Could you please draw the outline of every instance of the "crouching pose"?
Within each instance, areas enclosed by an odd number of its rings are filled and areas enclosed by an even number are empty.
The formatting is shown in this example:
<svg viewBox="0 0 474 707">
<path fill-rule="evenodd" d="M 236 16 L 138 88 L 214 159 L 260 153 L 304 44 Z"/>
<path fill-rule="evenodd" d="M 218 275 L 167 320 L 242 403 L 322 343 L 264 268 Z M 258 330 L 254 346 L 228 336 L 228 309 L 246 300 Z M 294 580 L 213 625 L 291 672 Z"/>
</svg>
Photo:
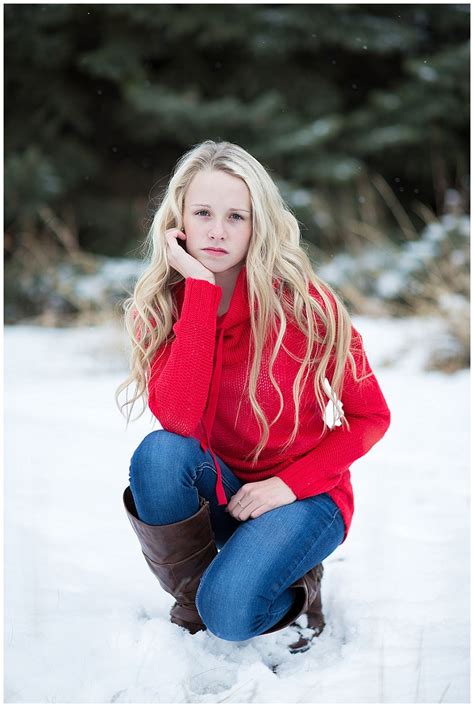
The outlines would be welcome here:
<svg viewBox="0 0 474 707">
<path fill-rule="evenodd" d="M 135 401 L 141 398 L 164 428 L 150 432 L 134 452 L 123 502 L 147 563 L 165 591 L 175 598 L 170 620 L 193 633 L 206 628 L 221 639 L 239 641 L 281 630 L 306 614 L 308 628 L 290 648 L 291 652 L 304 651 L 324 627 L 321 599 L 322 562 L 346 539 L 354 509 L 349 466 L 382 438 L 390 423 L 390 412 L 346 308 L 332 288 L 317 276 L 301 244 L 298 224 L 263 165 L 238 145 L 207 140 L 184 154 L 176 166 L 148 235 L 150 262 L 124 305 L 125 323 L 132 343 L 131 374 L 117 390 L 117 396 L 135 382 L 134 395 L 120 407 L 128 406 L 128 421 Z"/>
</svg>

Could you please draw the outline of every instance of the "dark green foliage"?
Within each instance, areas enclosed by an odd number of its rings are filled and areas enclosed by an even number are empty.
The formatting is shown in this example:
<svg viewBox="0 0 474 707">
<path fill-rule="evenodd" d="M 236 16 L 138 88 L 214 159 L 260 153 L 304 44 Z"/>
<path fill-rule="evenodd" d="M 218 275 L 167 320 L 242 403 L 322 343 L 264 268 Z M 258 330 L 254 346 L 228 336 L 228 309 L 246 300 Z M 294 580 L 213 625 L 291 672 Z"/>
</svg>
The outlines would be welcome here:
<svg viewBox="0 0 474 707">
<path fill-rule="evenodd" d="M 330 197 L 335 207 L 344 199 L 351 201 L 358 216 L 354 185 L 362 175 L 381 174 L 408 211 L 415 198 L 439 212 L 447 186 L 467 193 L 469 121 L 469 5 L 325 4 L 111 5 L 52 4 L 31 5 L 5 4 L 5 221 L 14 246 L 17 232 L 35 232 L 41 224 L 37 210 L 46 203 L 67 224 L 84 249 L 111 255 L 131 255 L 145 232 L 153 197 L 163 187 L 178 156 L 203 139 L 227 140 L 241 144 L 265 164 L 276 179 L 284 180 L 296 216 L 307 224 L 306 239 L 318 242 L 331 238 L 335 247 L 342 242 L 341 228 L 325 231 L 311 203 L 301 211 L 290 195 L 299 188 Z"/>
</svg>

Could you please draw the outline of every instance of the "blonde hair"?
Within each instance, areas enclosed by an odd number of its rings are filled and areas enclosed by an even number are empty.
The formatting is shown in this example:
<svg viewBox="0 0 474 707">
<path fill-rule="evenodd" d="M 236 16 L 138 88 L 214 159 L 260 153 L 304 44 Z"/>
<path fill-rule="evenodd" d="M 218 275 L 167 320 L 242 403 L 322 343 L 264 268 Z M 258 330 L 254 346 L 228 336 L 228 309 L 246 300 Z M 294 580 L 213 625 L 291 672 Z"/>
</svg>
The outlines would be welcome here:
<svg viewBox="0 0 474 707">
<path fill-rule="evenodd" d="M 358 378 L 353 353 L 363 354 L 362 342 L 358 338 L 351 351 L 351 320 L 346 308 L 332 288 L 315 274 L 308 256 L 301 246 L 299 223 L 285 203 L 276 185 L 260 162 L 237 144 L 207 140 L 191 148 L 178 161 L 153 220 L 145 242 L 145 249 L 150 263 L 137 282 L 132 296 L 123 301 L 124 321 L 131 343 L 130 375 L 116 390 L 116 400 L 121 412 L 128 404 L 127 425 L 136 401 L 142 398 L 143 408 L 138 417 L 145 411 L 148 399 L 147 387 L 154 355 L 162 344 L 172 342 L 174 335 L 172 328 L 179 315 L 172 293 L 172 287 L 185 278 L 168 264 L 165 233 L 169 228 L 183 228 L 182 216 L 186 191 L 196 173 L 203 170 L 220 170 L 243 180 L 250 191 L 252 214 L 252 233 L 245 263 L 247 276 L 253 356 L 248 389 L 244 391 L 248 396 L 260 430 L 260 441 L 251 453 L 255 464 L 269 437 L 269 427 L 277 421 L 283 411 L 284 398 L 272 372 L 273 365 L 281 347 L 289 318 L 305 336 L 307 343 L 305 355 L 302 359 L 285 349 L 288 354 L 301 365 L 293 383 L 293 399 L 295 411 L 295 425 L 281 452 L 293 443 L 298 432 L 301 393 L 312 371 L 314 393 L 324 421 L 323 434 L 328 427 L 324 413 L 326 406 L 322 390 L 328 390 L 326 379 L 328 364 L 335 365 L 329 396 L 336 410 L 343 389 L 346 361 L 349 360 L 354 379 L 360 381 L 372 374 Z M 269 363 L 269 377 L 280 399 L 280 407 L 276 417 L 269 425 L 257 398 L 257 382 L 265 343 L 270 329 L 278 335 Z M 135 382 L 134 396 L 119 405 L 119 395 Z M 339 423 L 350 429 L 349 423 L 342 412 Z M 316 291 L 314 297 L 309 290 L 310 283 Z"/>
</svg>

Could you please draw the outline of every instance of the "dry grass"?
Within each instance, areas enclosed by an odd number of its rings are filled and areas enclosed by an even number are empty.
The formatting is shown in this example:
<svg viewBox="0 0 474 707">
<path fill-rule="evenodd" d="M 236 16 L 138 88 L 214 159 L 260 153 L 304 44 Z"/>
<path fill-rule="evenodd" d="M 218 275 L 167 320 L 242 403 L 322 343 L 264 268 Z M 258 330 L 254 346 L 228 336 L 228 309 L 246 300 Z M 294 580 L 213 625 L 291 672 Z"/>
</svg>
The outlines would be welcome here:
<svg viewBox="0 0 474 707">
<path fill-rule="evenodd" d="M 47 207 L 43 207 L 39 214 L 43 227 L 38 233 L 4 234 L 7 257 L 5 269 L 5 322 L 10 323 L 20 321 L 49 326 L 69 326 L 92 325 L 120 318 L 120 309 L 115 302 L 97 302 L 77 297 L 76 278 L 99 271 L 99 258 L 80 250 L 76 235 Z M 468 241 L 463 246 L 465 251 L 462 258 L 454 258 L 460 243 L 450 242 L 449 233 L 443 244 L 442 256 L 424 263 L 420 259 L 420 269 L 400 297 L 392 298 L 375 297 L 349 278 L 337 284 L 336 288 L 352 312 L 371 316 L 416 317 L 437 316 L 443 319 L 447 339 L 451 344 L 433 351 L 427 368 L 449 372 L 470 366 L 470 316 L 469 307 L 470 283 Z M 327 240 L 337 234 L 344 244 L 344 252 L 355 261 L 368 249 L 395 254 L 397 247 L 388 235 L 393 226 L 388 223 L 387 210 L 391 213 L 404 243 L 416 242 L 419 237 L 411 218 L 391 188 L 380 174 L 370 178 L 364 173 L 356 183 L 356 199 L 345 198 L 341 203 L 323 203 L 319 194 L 312 208 L 326 214 Z M 412 210 L 426 224 L 440 223 L 428 206 L 414 199 Z M 310 258 L 322 264 L 327 259 L 327 252 L 306 241 L 304 246 Z M 74 274 L 70 281 L 64 278 L 65 265 Z M 454 210 L 462 211 L 463 205 L 458 205 Z"/>
<path fill-rule="evenodd" d="M 442 243 L 443 250 L 440 255 L 425 262 L 421 258 L 419 272 L 414 276 L 401 296 L 394 298 L 375 297 L 356 285 L 348 278 L 344 281 L 338 281 L 336 288 L 351 311 L 369 316 L 416 317 L 440 317 L 443 321 L 447 344 L 432 352 L 426 369 L 451 372 L 470 366 L 470 296 L 469 243 L 467 237 L 462 247 L 462 258 L 455 259 L 455 251 L 459 255 L 459 245 L 449 233 Z M 351 202 L 344 201 L 339 219 L 344 225 L 344 252 L 356 261 L 369 248 L 373 251 L 393 253 L 396 247 L 387 234 L 392 229 L 387 218 L 387 210 L 391 212 L 405 243 L 419 241 L 419 236 L 409 215 L 392 189 L 381 175 L 374 175 L 370 181 L 366 174 L 361 176 L 357 184 L 357 198 Z M 426 225 L 441 223 L 435 213 L 426 205 L 414 199 L 412 207 L 413 211 Z M 319 264 L 327 261 L 327 254 L 313 244 L 307 244 L 308 255 Z M 466 199 L 460 198 L 458 203 L 446 209 L 446 213 L 460 217 L 467 208 Z M 327 223 L 330 230 L 334 229 L 335 218 L 328 218 Z M 319 208 L 330 209 L 330 203 L 322 205 L 319 197 Z M 381 205 L 381 201 L 385 207 L 385 213 Z"/>
</svg>

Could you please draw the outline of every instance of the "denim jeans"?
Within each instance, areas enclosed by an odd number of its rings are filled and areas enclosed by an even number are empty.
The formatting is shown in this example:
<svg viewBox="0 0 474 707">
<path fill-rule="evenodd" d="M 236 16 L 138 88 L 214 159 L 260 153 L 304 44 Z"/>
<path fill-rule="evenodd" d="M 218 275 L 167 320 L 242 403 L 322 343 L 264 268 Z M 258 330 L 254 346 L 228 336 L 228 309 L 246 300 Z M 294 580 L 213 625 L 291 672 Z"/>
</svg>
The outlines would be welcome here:
<svg viewBox="0 0 474 707">
<path fill-rule="evenodd" d="M 211 523 L 219 552 L 202 575 L 196 597 L 196 606 L 205 625 L 217 637 L 232 641 L 246 640 L 262 633 L 275 624 L 288 613 L 296 596 L 296 590 L 289 589 L 290 585 L 323 560 L 339 546 L 344 536 L 344 524 L 340 510 L 328 494 L 318 494 L 271 510 L 255 518 L 239 521 L 217 504 L 215 490 L 216 474 L 210 451 L 203 452 L 197 439 L 175 434 L 162 429 L 147 434 L 131 458 L 129 482 L 139 518 L 145 523 L 153 525 L 171 524 L 192 516 L 199 510 L 199 495 L 209 501 Z M 239 480 L 216 454 L 221 468 L 223 484 L 229 501 L 245 482 Z"/>
</svg>

